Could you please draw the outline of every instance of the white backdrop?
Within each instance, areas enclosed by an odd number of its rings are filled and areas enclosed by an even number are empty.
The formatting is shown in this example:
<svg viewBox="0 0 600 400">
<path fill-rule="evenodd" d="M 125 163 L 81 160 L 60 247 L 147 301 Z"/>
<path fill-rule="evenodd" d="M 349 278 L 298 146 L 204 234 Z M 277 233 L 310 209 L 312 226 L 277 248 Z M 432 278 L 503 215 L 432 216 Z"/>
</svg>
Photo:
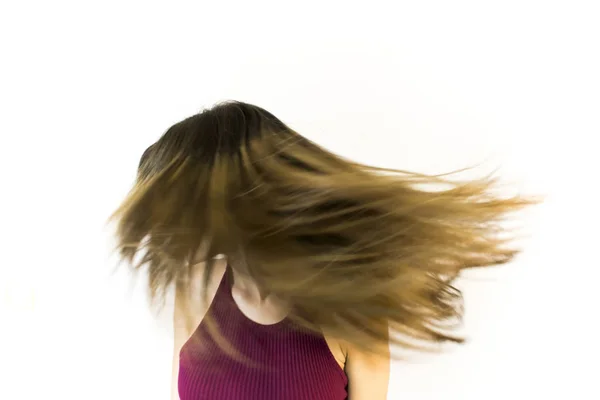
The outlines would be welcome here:
<svg viewBox="0 0 600 400">
<path fill-rule="evenodd" d="M 377 165 L 440 173 L 483 161 L 482 174 L 500 166 L 499 174 L 519 192 L 547 194 L 547 201 L 524 217 L 529 233 L 522 256 L 510 266 L 471 275 L 461 283 L 467 301 L 466 332 L 471 341 L 440 356 L 426 356 L 393 365 L 389 399 L 521 399 L 554 395 L 580 399 L 600 398 L 596 383 L 599 331 L 597 327 L 598 237 L 598 113 L 600 104 L 599 15 L 596 1 L 458 1 L 260 1 L 230 2 L 126 1 L 18 1 L 0 3 L 0 172 L 1 176 L 0 389 L 1 399 L 168 399 L 172 345 L 169 309 L 156 321 L 147 309 L 142 280 L 135 285 L 123 269 L 111 277 L 110 232 L 103 223 L 131 185 L 140 153 L 175 122 L 219 100 L 235 99 L 254 103 L 268 109 L 303 134 L 342 155 Z"/>
</svg>

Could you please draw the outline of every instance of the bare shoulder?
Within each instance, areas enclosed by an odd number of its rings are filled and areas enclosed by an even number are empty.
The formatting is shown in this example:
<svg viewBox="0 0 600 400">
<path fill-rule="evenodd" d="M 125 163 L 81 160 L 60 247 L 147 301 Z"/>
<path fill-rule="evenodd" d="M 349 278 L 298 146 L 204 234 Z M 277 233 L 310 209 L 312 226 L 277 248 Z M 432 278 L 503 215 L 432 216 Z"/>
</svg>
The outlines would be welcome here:
<svg viewBox="0 0 600 400">
<path fill-rule="evenodd" d="M 195 264 L 192 274 L 188 293 L 186 293 L 187 297 L 184 300 L 182 291 L 176 288 L 175 299 L 174 317 L 175 327 L 185 331 L 184 335 L 189 337 L 204 317 L 214 297 L 226 269 L 227 263 L 226 259 L 221 258 L 214 261 L 216 261 L 209 277 L 205 296 L 203 284 L 205 269 L 205 263 Z"/>
<path fill-rule="evenodd" d="M 226 259 L 217 259 L 209 277 L 206 296 L 203 296 L 203 281 L 205 269 L 205 263 L 197 264 L 194 268 L 191 278 L 190 289 L 187 295 L 187 299 L 182 299 L 183 294 L 176 287 L 175 292 L 175 300 L 173 321 L 174 345 L 172 371 L 171 399 L 179 399 L 178 390 L 179 360 L 179 356 L 181 349 L 193 333 L 204 317 L 214 297 L 220 282 L 226 269 L 227 262 Z"/>
<path fill-rule="evenodd" d="M 390 360 L 389 347 L 384 351 L 374 354 L 365 352 L 343 341 L 339 340 L 325 334 L 325 340 L 333 356 L 338 364 L 345 372 L 348 378 L 348 390 L 349 398 L 356 400 L 383 400 L 387 399 L 390 373 Z"/>
<path fill-rule="evenodd" d="M 327 344 L 332 355 L 342 370 L 344 371 L 347 357 L 347 350 L 340 341 L 328 335 L 324 335 L 324 338 Z"/>
<path fill-rule="evenodd" d="M 348 390 L 349 398 L 357 400 L 383 400 L 387 399 L 387 395 L 390 375 L 390 354 L 388 345 L 381 353 L 366 353 L 360 349 L 347 344 L 346 346 L 347 358 L 345 371 L 348 377 Z"/>
</svg>

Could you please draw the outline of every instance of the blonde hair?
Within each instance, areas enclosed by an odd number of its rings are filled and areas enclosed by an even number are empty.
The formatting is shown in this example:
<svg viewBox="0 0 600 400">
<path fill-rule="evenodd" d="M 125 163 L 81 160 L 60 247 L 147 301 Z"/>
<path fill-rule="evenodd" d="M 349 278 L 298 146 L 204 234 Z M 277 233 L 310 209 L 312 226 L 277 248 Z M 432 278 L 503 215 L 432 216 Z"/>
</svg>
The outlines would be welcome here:
<svg viewBox="0 0 600 400">
<path fill-rule="evenodd" d="M 226 102 L 177 123 L 143 153 L 135 186 L 112 217 L 117 223 L 118 249 L 122 258 L 137 268 L 146 267 L 152 299 L 162 298 L 167 288 L 175 282 L 183 293 L 189 290 L 191 268 L 200 246 L 207 245 L 202 254 L 210 272 L 213 258 L 220 254 L 234 254 L 243 248 L 249 271 L 260 286 L 292 305 L 289 317 L 297 326 L 328 334 L 367 351 L 375 351 L 388 343 L 398 346 L 425 349 L 436 343 L 463 341 L 454 329 L 459 326 L 462 314 L 461 292 L 451 284 L 463 269 L 507 263 L 516 253 L 501 222 L 511 213 L 533 202 L 520 197 L 502 198 L 492 194 L 496 181 L 491 178 L 458 182 L 448 178 L 373 167 L 356 163 L 335 155 L 300 135 L 262 108 L 239 102 Z"/>
</svg>

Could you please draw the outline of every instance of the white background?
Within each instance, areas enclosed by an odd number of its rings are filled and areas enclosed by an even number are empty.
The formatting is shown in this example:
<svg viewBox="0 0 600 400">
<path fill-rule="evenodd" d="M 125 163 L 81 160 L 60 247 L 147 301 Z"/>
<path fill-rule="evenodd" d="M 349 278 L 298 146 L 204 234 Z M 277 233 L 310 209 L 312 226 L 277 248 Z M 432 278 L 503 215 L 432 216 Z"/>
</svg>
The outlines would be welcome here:
<svg viewBox="0 0 600 400">
<path fill-rule="evenodd" d="M 482 162 L 481 174 L 498 169 L 512 191 L 547 195 L 546 203 L 523 216 L 525 252 L 511 266 L 471 275 L 462 282 L 467 304 L 466 327 L 469 343 L 439 356 L 425 356 L 393 365 L 389 399 L 522 399 L 552 396 L 597 400 L 598 352 L 598 203 L 600 79 L 600 18 L 597 1 L 457 1 L 282 1 L 71 1 L 12 1 L 0 4 L 0 169 L 1 179 L 0 236 L 0 399 L 168 399 L 172 346 L 168 310 L 156 320 L 147 309 L 142 279 L 134 282 L 123 269 L 110 276 L 116 260 L 110 257 L 110 233 L 105 220 L 131 185 L 140 153 L 172 124 L 219 100 L 234 99 L 255 103 L 271 111 L 303 134 L 340 154 L 377 165 L 429 172 L 443 172 Z"/>
</svg>

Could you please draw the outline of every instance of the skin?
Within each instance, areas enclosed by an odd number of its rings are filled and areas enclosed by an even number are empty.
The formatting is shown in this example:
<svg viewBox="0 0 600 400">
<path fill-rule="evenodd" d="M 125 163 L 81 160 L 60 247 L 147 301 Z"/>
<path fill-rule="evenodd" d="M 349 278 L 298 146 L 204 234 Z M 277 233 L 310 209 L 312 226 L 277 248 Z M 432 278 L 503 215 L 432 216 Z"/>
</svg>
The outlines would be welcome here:
<svg viewBox="0 0 600 400">
<path fill-rule="evenodd" d="M 386 400 L 387 396 L 390 368 L 389 352 L 384 356 L 367 355 L 347 344 L 339 342 L 333 338 L 325 336 L 326 341 L 334 357 L 348 377 L 348 400 Z M 288 311 L 287 307 L 267 294 L 261 292 L 257 286 L 250 278 L 239 273 L 234 265 L 233 271 L 234 281 L 232 292 L 233 297 L 241 312 L 253 321 L 262 324 L 273 324 L 283 319 Z M 201 297 L 202 263 L 196 266 L 189 302 L 193 318 L 191 326 L 198 326 L 207 311 L 211 301 L 215 294 L 227 266 L 227 262 L 224 258 L 217 261 L 212 275 L 209 280 L 207 302 Z M 179 368 L 179 353 L 181 348 L 193 333 L 186 325 L 181 308 L 180 293 L 176 293 L 174 315 L 174 345 L 172 375 L 172 400 L 178 400 L 177 383 Z"/>
</svg>

